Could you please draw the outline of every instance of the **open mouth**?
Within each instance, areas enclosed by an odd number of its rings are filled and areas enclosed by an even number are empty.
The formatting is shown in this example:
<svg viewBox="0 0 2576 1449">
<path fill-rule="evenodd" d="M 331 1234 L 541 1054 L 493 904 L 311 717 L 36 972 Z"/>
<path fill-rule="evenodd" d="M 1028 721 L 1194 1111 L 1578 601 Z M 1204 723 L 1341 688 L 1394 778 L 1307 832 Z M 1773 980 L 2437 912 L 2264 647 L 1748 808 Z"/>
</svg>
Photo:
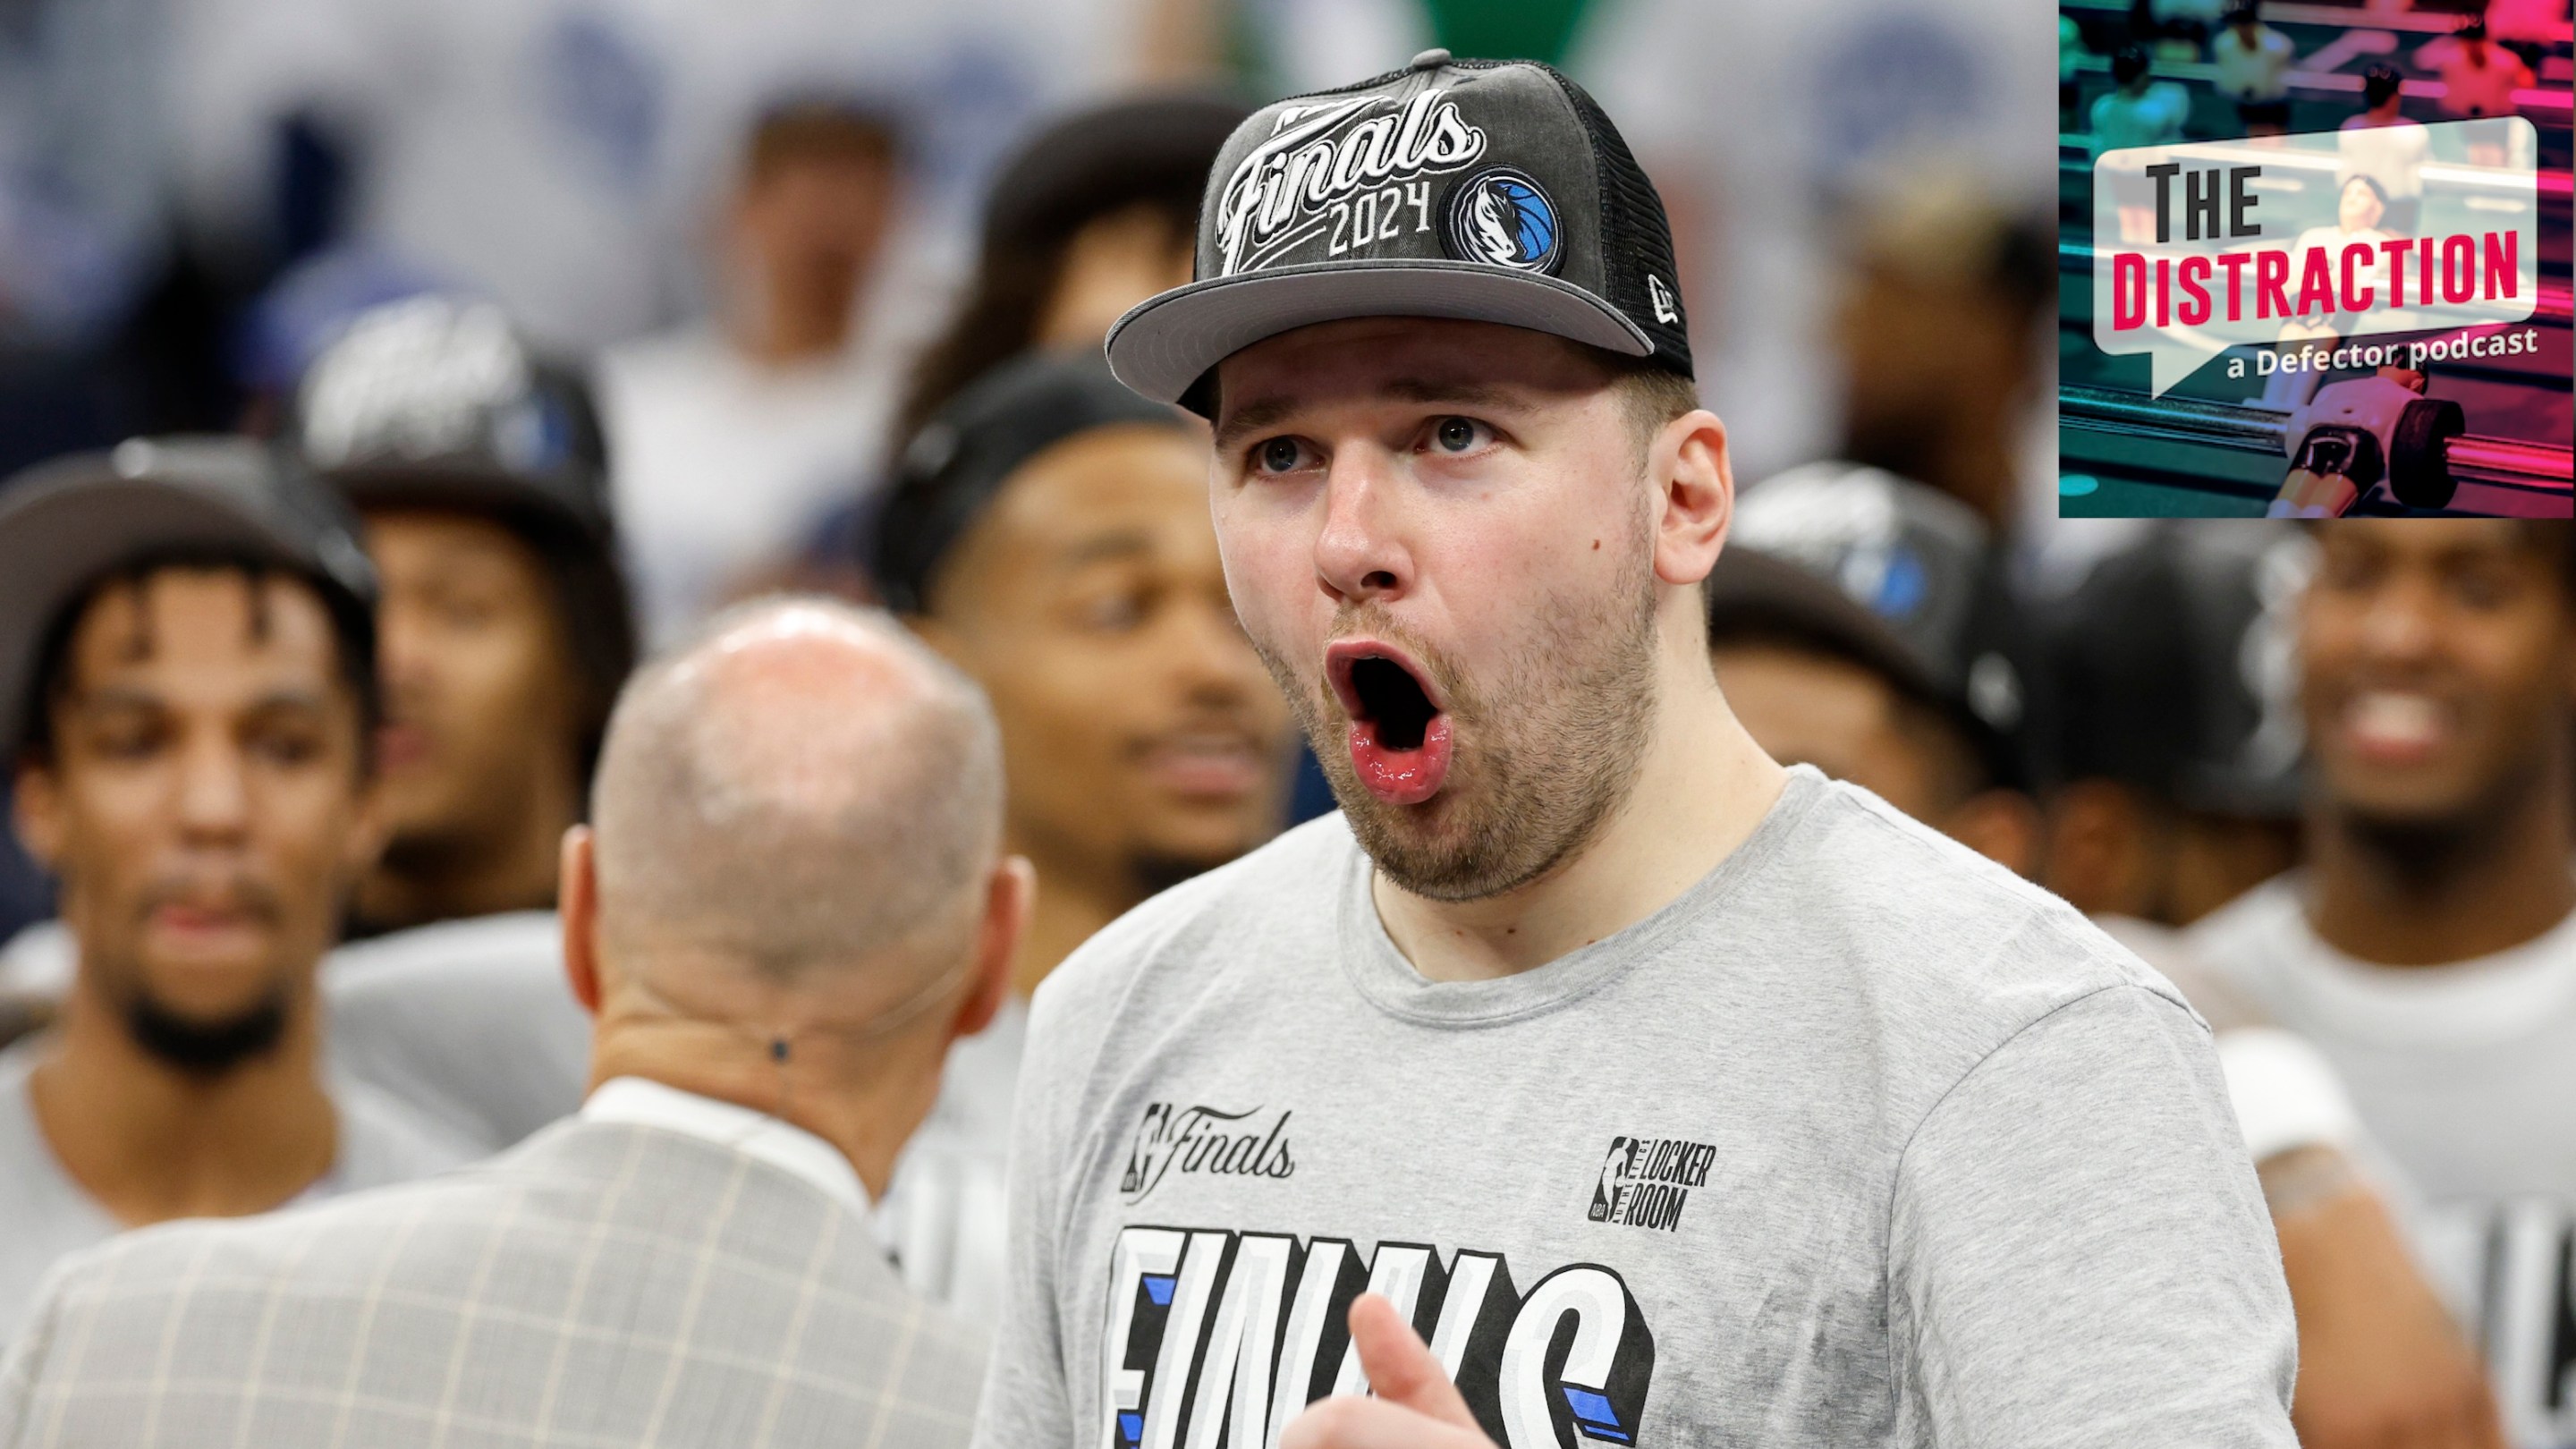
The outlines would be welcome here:
<svg viewBox="0 0 2576 1449">
<path fill-rule="evenodd" d="M 1347 743 L 1358 780 L 1378 798 L 1393 804 L 1421 804 L 1444 785 L 1451 756 L 1449 719 L 1425 672 L 1400 650 L 1371 641 L 1345 641 L 1327 650 L 1327 676 L 1352 723 Z"/>
</svg>

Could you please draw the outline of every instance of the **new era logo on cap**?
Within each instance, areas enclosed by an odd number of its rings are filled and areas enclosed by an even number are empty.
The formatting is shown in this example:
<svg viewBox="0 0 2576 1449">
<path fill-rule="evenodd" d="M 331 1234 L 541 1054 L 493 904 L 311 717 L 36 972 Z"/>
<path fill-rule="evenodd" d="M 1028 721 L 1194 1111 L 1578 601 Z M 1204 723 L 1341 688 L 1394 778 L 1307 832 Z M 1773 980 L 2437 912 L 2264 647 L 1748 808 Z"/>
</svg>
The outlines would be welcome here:
<svg viewBox="0 0 2576 1449">
<path fill-rule="evenodd" d="M 1108 352 L 1118 378 L 1148 397 L 1197 405 L 1196 385 L 1224 356 L 1267 337 L 1313 323 L 1360 316 L 1411 315 L 1482 320 L 1545 331 L 1690 374 L 1691 366 L 1662 204 L 1605 115 L 1575 83 L 1541 64 L 1453 61 L 1445 51 L 1429 51 L 1404 70 L 1341 90 L 1283 100 L 1250 117 L 1221 152 L 1201 209 L 1195 282 L 1142 303 L 1112 328 Z"/>
</svg>

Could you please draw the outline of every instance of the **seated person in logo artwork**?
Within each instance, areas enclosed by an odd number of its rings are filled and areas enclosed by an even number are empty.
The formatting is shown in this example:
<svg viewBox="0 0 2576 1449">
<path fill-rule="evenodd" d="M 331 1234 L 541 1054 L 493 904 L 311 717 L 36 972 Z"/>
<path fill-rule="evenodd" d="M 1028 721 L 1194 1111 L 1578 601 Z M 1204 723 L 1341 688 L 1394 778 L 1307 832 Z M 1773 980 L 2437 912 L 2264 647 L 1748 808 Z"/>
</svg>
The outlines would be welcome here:
<svg viewBox="0 0 2576 1449">
<path fill-rule="evenodd" d="M 44 466 L 9 482 L 0 509 L 0 749 L 14 765 L 16 832 L 60 883 L 59 910 L 77 965 L 53 1026 L 0 1052 L 0 1342 L 14 1335 L 40 1279 L 57 1258 L 138 1225 L 174 1218 L 246 1214 L 440 1171 L 476 1153 L 377 1093 L 329 1071 L 315 978 L 346 899 L 380 840 L 370 736 L 377 714 L 372 579 L 350 520 L 332 498 L 261 445 L 230 439 L 145 440 Z"/>
<path fill-rule="evenodd" d="M 600 765 L 593 819 L 563 842 L 565 957 L 573 988 L 597 1017 L 591 1093 L 579 1112 L 497 1159 L 446 1176 L 248 1222 L 170 1224 L 74 1257 L 56 1274 L 0 1378 L 0 1445 L 198 1444 L 208 1430 L 268 1449 L 459 1444 L 952 1447 L 965 1442 L 982 1339 L 907 1292 L 866 1221 L 901 1145 L 935 1097 L 945 1046 L 992 1015 L 1029 899 L 1028 864 L 1000 856 L 999 750 L 991 717 L 975 688 L 884 617 L 832 604 L 788 601 L 720 615 L 704 637 L 640 675 L 619 702 Z"/>
<path fill-rule="evenodd" d="M 1007 768 L 1006 838 L 1039 872 L 1036 915 L 1014 963 L 1014 994 L 992 1028 L 957 1047 L 941 1105 L 910 1151 L 886 1207 L 886 1228 L 914 1285 L 987 1323 L 1003 1301 L 1003 1169 L 1029 993 L 1084 940 L 1159 890 L 1244 854 L 1280 829 L 1292 737 L 1287 708 L 1234 619 L 1206 503 L 1208 456 L 1203 428 L 1179 410 L 1139 398 L 1090 361 L 1033 356 L 997 368 L 932 417 L 907 453 L 878 526 L 870 572 L 913 630 L 984 685 L 999 717 Z"/>
<path fill-rule="evenodd" d="M 1725 546 L 1734 498 L 1723 423 L 1697 405 L 1662 205 L 1597 104 L 1552 69 L 1430 53 L 1390 77 L 1257 112 L 1210 172 L 1195 281 L 1129 313 L 1107 346 L 1121 380 L 1214 420 L 1212 512 L 1235 608 L 1327 768 L 1342 810 L 1143 904 L 1074 953 L 1036 993 L 1015 1127 L 1011 1288 L 976 1439 L 981 1446 L 1271 1443 L 1294 1449 L 1596 1442 L 2287 1446 L 2295 1332 L 2274 1241 L 2205 1027 L 2164 981 L 2061 902 L 1861 792 L 1767 758 L 1733 716 L 1709 665 L 1701 585 Z M 1541 219 L 1499 247 L 1467 214 L 1498 190 Z M 1373 228 L 1355 227 L 1359 196 L 1419 196 Z"/>
<path fill-rule="evenodd" d="M 358 510 L 383 583 L 381 667 L 388 719 L 380 740 L 388 845 L 355 896 L 354 942 L 334 953 L 324 979 L 340 1057 L 350 1071 L 430 1113 L 490 1151 L 508 1146 L 579 1105 L 586 1067 L 589 1024 L 564 987 L 555 904 L 558 842 L 582 811 L 608 707 L 635 658 L 635 635 L 608 505 L 606 456 L 588 388 L 576 373 L 532 354 L 495 306 L 422 296 L 366 312 L 310 367 L 298 395 L 294 433 L 307 461 Z"/>
</svg>

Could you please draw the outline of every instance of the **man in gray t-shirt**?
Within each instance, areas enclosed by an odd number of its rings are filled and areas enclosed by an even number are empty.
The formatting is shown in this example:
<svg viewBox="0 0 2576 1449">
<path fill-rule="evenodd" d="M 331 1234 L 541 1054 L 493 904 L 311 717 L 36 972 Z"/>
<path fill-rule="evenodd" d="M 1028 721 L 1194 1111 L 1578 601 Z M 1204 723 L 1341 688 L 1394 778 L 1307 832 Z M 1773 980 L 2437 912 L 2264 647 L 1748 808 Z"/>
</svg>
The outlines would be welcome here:
<svg viewBox="0 0 2576 1449">
<path fill-rule="evenodd" d="M 0 485 L 0 757 L 15 769 L 15 828 L 58 881 L 69 978 L 53 1026 L 0 1054 L 0 1341 L 15 1333 L 35 1286 L 60 1255 L 129 1228 L 184 1217 L 234 1216 L 446 1169 L 475 1155 L 450 1132 L 330 1073 L 316 978 L 349 891 L 376 842 L 370 734 L 376 718 L 371 574 L 344 512 L 267 448 L 245 440 L 132 440 L 111 452 L 63 459 Z"/>
<path fill-rule="evenodd" d="M 1690 1445 L 2288 1446 L 2295 1335 L 2272 1234 L 2201 1023 L 2162 980 L 2059 902 L 1848 787 L 1772 763 L 1736 723 L 1710 672 L 1699 586 L 1724 542 L 1732 500 L 1723 426 L 1696 404 L 1660 204 L 1591 99 L 1544 67 L 1454 62 L 1435 50 L 1394 77 L 1265 109 L 1235 135 L 1213 170 L 1193 283 L 1129 313 L 1108 344 L 1121 380 L 1214 422 L 1213 511 L 1235 609 L 1321 756 L 1344 811 L 1145 904 L 1079 950 L 1036 994 L 1015 1125 L 1011 1288 L 977 1436 L 984 1448 Z"/>
</svg>

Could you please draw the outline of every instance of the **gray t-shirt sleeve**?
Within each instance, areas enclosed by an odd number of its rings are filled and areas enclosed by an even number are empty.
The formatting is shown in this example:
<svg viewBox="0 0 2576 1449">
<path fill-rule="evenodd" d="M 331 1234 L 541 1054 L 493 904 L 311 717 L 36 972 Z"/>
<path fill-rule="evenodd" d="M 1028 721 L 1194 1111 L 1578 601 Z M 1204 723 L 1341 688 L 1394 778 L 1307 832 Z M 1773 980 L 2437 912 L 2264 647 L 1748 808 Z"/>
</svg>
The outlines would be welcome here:
<svg viewBox="0 0 2576 1449">
<path fill-rule="evenodd" d="M 1006 1173 L 1008 1210 L 1005 1283 L 1001 1316 L 974 1426 L 973 1449 L 1044 1449 L 1075 1444 L 1058 1316 L 1058 1246 L 1061 1241 L 1060 1176 L 1082 1078 L 1063 1058 L 1067 1045 L 1084 1034 L 1061 1029 L 1062 991 L 1042 989 L 1032 1007 L 1027 1050 L 1018 1083 Z"/>
<path fill-rule="evenodd" d="M 2292 1313 L 2267 1212 L 2230 1112 L 2207 1031 L 2181 1006 L 2139 986 L 2094 991 L 2029 1025 L 1985 1058 L 1934 1107 L 1904 1151 L 1890 1222 L 1888 1327 L 1901 1443 L 2067 1449 L 2294 1447 L 2288 1412 L 2297 1354 Z"/>
</svg>

